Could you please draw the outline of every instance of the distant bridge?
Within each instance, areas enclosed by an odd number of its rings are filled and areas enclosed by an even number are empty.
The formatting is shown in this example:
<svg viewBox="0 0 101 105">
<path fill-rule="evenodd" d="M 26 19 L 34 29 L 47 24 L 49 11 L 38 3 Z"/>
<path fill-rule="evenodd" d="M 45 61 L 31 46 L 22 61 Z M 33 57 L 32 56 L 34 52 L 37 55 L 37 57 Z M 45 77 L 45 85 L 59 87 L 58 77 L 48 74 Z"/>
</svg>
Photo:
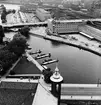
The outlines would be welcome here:
<svg viewBox="0 0 101 105">
<path fill-rule="evenodd" d="M 10 24 L 3 24 L 1 25 L 5 28 L 17 28 L 25 26 L 47 26 L 47 22 L 39 22 L 35 23 L 24 23 Z M 59 20 L 57 21 L 70 22 L 68 21 L 74 22 L 78 22 L 79 21 L 83 22 L 92 21 L 101 21 L 101 19 L 99 18 L 95 18 L 97 19 L 78 19 L 64 20 Z"/>
<path fill-rule="evenodd" d="M 1 25 L 5 28 L 17 28 L 25 26 L 46 26 L 47 24 L 47 22 L 38 22 L 36 23 L 24 23 L 12 24 L 3 24 Z"/>
</svg>

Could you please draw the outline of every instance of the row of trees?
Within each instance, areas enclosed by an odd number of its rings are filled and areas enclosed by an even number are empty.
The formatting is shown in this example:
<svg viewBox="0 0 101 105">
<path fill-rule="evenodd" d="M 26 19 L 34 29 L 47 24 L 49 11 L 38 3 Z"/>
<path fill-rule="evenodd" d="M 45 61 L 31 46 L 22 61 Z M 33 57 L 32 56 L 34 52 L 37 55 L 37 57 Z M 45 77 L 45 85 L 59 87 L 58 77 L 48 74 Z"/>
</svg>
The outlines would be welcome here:
<svg viewBox="0 0 101 105">
<path fill-rule="evenodd" d="M 2 23 L 6 23 L 7 22 L 6 17 L 7 13 L 6 8 L 4 5 L 1 5 L 2 13 L 1 12 L 1 17 Z"/>
<path fill-rule="evenodd" d="M 15 12 L 14 8 L 13 10 L 9 10 L 7 11 L 5 6 L 3 5 L 1 5 L 2 12 L 1 13 L 1 17 L 2 23 L 6 23 L 7 22 L 6 18 L 7 14 L 11 13 L 15 13 Z"/>
<path fill-rule="evenodd" d="M 4 47 L 0 50 L 0 74 L 3 75 L 5 74 L 7 70 L 11 67 L 14 62 L 16 62 L 17 59 L 21 56 L 22 56 L 22 55 L 25 51 L 25 50 L 27 47 L 27 41 L 25 37 L 19 33 L 18 33 L 16 34 L 15 34 L 12 41 L 10 42 Z"/>
<path fill-rule="evenodd" d="M 4 43 L 3 42 L 3 38 L 5 35 L 4 34 L 4 30 L 2 26 L 0 24 L 0 44 Z"/>
<path fill-rule="evenodd" d="M 30 29 L 28 26 L 25 26 L 18 30 L 20 33 L 26 37 L 29 37 L 29 33 Z"/>
<path fill-rule="evenodd" d="M 0 74 L 1 76 L 5 74 L 9 69 L 11 66 L 12 68 L 12 64 L 17 61 L 17 59 L 21 56 L 22 56 L 23 53 L 25 53 L 25 49 L 29 48 L 28 47 L 27 40 L 26 36 L 27 38 L 29 35 L 29 30 L 30 30 L 28 26 L 24 26 L 23 28 L 19 29 L 17 34 L 15 34 L 12 40 L 4 47 L 0 50 Z M 51 69 L 50 68 L 46 68 L 48 69 L 43 71 L 44 79 L 46 83 L 50 83 L 51 81 L 50 82 L 50 77 L 53 73 Z M 5 35 L 4 36 L 4 31 L 1 25 L 1 29 L 0 34 L 2 38 L 3 40 L 3 38 Z M 14 74 L 13 70 L 11 73 L 12 74 Z"/>
</svg>

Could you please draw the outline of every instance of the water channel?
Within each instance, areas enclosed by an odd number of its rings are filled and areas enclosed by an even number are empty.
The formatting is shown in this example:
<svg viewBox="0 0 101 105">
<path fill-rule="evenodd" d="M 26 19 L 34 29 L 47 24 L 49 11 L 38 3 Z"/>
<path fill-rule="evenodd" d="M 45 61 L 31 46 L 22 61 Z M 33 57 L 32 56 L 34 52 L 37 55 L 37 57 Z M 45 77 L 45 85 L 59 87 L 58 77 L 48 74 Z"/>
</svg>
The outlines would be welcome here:
<svg viewBox="0 0 101 105">
<path fill-rule="evenodd" d="M 58 66 L 61 74 L 64 78 L 64 82 L 68 83 L 72 83 L 87 84 L 91 84 L 91 83 L 93 84 L 98 82 L 98 79 L 101 79 L 101 58 L 98 56 L 91 53 L 87 51 L 81 50 L 77 48 L 70 46 L 54 42 L 37 37 L 36 37 L 32 35 L 31 34 L 29 40 L 28 38 L 28 43 L 31 45 L 32 49 L 34 52 L 39 49 L 40 49 L 44 52 L 42 53 L 49 53 L 49 51 L 52 55 L 51 59 L 59 59 L 59 61 Z M 51 64 L 47 66 L 50 67 L 54 72 L 55 66 L 55 64 Z M 6 36 L 12 37 L 14 33 L 6 33 Z M 44 60 L 42 59 L 43 60 L 39 60 L 37 61 L 41 63 Z M 20 71 L 24 73 L 24 68 L 23 71 Z M 32 70 L 31 73 L 34 73 Z"/>
<path fill-rule="evenodd" d="M 64 82 L 69 83 L 75 83 L 86 84 L 97 83 L 99 78 L 101 81 L 101 58 L 98 56 L 91 53 L 87 51 L 81 50 L 77 48 L 70 46 L 49 41 L 50 40 L 45 40 L 41 38 L 37 37 L 31 35 L 29 39 L 28 38 L 28 42 L 31 46 L 34 52 L 35 51 L 39 49 L 40 49 L 44 52 L 42 53 L 49 53 L 49 51 L 52 55 L 52 58 L 55 59 L 59 59 L 59 61 L 58 66 L 61 74 L 64 78 Z M 6 36 L 10 38 L 15 34 L 13 33 L 6 33 Z M 55 67 L 55 64 L 52 64 L 48 66 L 54 71 Z M 19 6 L 12 5 L 12 8 L 19 9 Z M 31 68 L 31 70 L 27 71 L 27 73 L 34 73 Z M 11 5 L 7 4 L 6 3 L 6 7 L 11 8 Z M 21 73 L 24 73 L 25 71 L 26 70 L 22 69 Z M 41 60 L 37 61 L 41 63 L 43 61 Z M 20 69 L 17 70 L 20 72 Z"/>
</svg>

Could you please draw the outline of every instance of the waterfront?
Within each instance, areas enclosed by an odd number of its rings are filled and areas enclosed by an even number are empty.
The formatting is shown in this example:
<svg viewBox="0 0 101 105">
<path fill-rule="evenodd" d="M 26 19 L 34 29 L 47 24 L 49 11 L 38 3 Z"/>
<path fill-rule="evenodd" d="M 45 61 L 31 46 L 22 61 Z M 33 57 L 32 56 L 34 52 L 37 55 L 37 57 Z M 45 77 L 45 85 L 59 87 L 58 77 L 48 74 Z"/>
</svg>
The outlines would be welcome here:
<svg viewBox="0 0 101 105">
<path fill-rule="evenodd" d="M 30 45 L 32 46 L 33 50 L 34 51 L 38 49 L 42 49 L 45 53 L 51 52 L 52 54 L 52 58 L 58 58 L 59 60 L 59 64 L 58 64 L 61 74 L 62 76 L 63 74 L 64 80 L 65 82 L 70 83 L 97 83 L 99 77 L 100 79 L 101 75 L 101 70 L 100 72 L 101 64 L 100 66 L 101 59 L 100 57 L 89 52 L 81 50 L 77 48 L 72 47 L 67 45 L 59 44 L 55 42 L 53 42 L 39 38 L 31 36 L 29 40 Z M 55 65 L 51 64 L 53 65 L 48 66 L 50 67 L 54 70 L 55 69 Z"/>
<path fill-rule="evenodd" d="M 39 49 L 43 50 L 43 53 L 49 53 L 49 51 L 52 55 L 52 58 L 55 59 L 59 59 L 59 64 L 58 64 L 61 74 L 64 78 L 64 82 L 69 83 L 75 83 L 86 84 L 97 83 L 99 78 L 100 80 L 101 78 L 101 72 L 100 67 L 101 69 L 100 61 L 101 63 L 101 58 L 98 56 L 87 51 L 81 50 L 77 48 L 76 48 L 66 45 L 54 42 L 37 37 L 31 35 L 28 41 L 31 46 L 32 47 L 34 52 Z M 24 75 L 25 71 L 25 69 L 23 69 L 22 70 L 20 66 L 19 69 L 18 68 L 17 73 L 23 73 Z M 12 38 L 12 37 L 14 33 L 6 33 L 6 36 L 10 38 Z M 55 67 L 55 64 L 52 64 L 48 66 L 54 71 Z M 26 70 L 26 73 L 34 73 L 34 72 L 30 70 L 30 72 L 27 72 Z M 42 60 L 38 60 L 38 62 L 42 63 Z M 22 65 L 22 68 L 23 68 L 24 65 Z"/>
<path fill-rule="evenodd" d="M 31 35 L 29 39 L 28 38 L 28 43 L 31 45 L 32 49 L 34 52 L 39 49 L 40 49 L 44 52 L 42 53 L 47 53 L 51 52 L 53 60 L 54 59 L 59 59 L 59 64 L 58 64 L 61 74 L 64 78 L 64 82 L 69 83 L 75 83 L 86 84 L 97 83 L 99 77 L 100 79 L 101 75 L 101 70 L 100 72 L 101 64 L 100 66 L 101 59 L 100 57 L 89 52 L 76 48 L 66 45 L 54 42 L 48 41 L 50 40 L 45 40 L 41 38 L 37 37 Z M 52 64 L 48 66 L 52 68 L 53 71 L 55 68 L 55 64 Z M 21 69 L 19 67 L 18 72 L 18 74 L 20 70 L 22 71 L 20 72 L 24 74 L 24 69 Z M 42 62 L 42 60 L 38 60 L 38 62 Z M 14 33 L 11 33 L 11 37 L 12 35 Z M 34 73 L 33 70 L 32 73 Z M 7 37 L 7 32 L 6 35 Z M 22 66 L 24 66 L 23 64 Z"/>
</svg>

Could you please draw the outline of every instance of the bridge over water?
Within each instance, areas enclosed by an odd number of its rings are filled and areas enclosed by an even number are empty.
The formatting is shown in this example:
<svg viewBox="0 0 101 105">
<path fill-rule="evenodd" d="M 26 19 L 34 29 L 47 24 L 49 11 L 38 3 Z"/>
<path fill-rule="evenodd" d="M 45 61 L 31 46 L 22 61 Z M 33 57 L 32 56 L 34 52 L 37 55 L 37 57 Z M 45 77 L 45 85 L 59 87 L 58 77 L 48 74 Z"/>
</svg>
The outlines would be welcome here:
<svg viewBox="0 0 101 105">
<path fill-rule="evenodd" d="M 46 26 L 47 24 L 47 22 L 38 22 L 36 23 L 24 23 L 12 24 L 3 24 L 1 25 L 5 28 L 19 28 L 25 26 Z"/>
<path fill-rule="evenodd" d="M 3 24 L 1 25 L 5 28 L 17 28 L 25 26 L 47 26 L 47 20 L 46 22 L 42 22 L 32 23 L 25 23 L 11 24 Z M 101 21 L 101 19 L 99 18 L 95 18 L 97 19 L 77 19 L 73 20 L 75 19 L 70 20 L 71 21 L 76 22 L 78 20 L 82 22 L 93 21 Z M 58 20 L 61 21 L 68 22 L 69 20 L 64 21 L 65 20 Z"/>
</svg>

